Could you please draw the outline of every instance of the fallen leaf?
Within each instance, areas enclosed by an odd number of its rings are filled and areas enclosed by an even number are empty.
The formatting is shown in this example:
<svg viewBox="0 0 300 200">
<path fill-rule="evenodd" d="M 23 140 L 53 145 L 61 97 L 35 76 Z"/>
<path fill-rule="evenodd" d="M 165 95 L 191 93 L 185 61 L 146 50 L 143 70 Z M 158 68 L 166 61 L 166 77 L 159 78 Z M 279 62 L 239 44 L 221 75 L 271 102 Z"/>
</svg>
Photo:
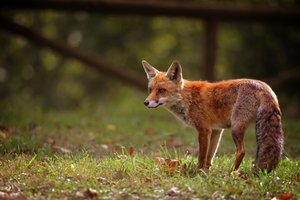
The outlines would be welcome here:
<svg viewBox="0 0 300 200">
<path fill-rule="evenodd" d="M 135 148 L 131 147 L 129 149 L 129 154 L 132 158 L 134 154 L 134 149 Z"/>
<path fill-rule="evenodd" d="M 161 157 L 155 157 L 155 161 L 160 165 L 162 165 L 165 161 L 165 159 Z"/>
<path fill-rule="evenodd" d="M 152 183 L 152 180 L 149 178 L 144 178 L 143 181 L 145 183 Z"/>
<path fill-rule="evenodd" d="M 168 167 L 167 170 L 172 173 L 176 172 L 176 171 L 180 170 L 181 166 L 180 168 L 181 164 L 181 161 L 179 160 L 166 159 L 166 163 Z"/>
<path fill-rule="evenodd" d="M 155 159 L 159 166 L 162 171 L 170 172 L 173 173 L 177 171 L 180 171 L 181 166 L 181 162 L 180 160 L 166 159 L 165 159 L 161 157 L 155 157 Z"/>
<path fill-rule="evenodd" d="M 165 159 L 167 160 L 165 160 L 167 164 L 170 168 L 174 168 L 180 166 L 181 165 L 181 161 L 179 160 Z"/>
<path fill-rule="evenodd" d="M 109 184 L 106 178 L 100 177 L 97 178 L 98 183 L 104 184 L 106 184 L 104 185 Z"/>
<path fill-rule="evenodd" d="M 274 197 L 279 200 L 284 200 L 292 198 L 294 195 L 295 194 L 288 193 L 284 193 L 282 194 L 278 194 Z"/>
</svg>

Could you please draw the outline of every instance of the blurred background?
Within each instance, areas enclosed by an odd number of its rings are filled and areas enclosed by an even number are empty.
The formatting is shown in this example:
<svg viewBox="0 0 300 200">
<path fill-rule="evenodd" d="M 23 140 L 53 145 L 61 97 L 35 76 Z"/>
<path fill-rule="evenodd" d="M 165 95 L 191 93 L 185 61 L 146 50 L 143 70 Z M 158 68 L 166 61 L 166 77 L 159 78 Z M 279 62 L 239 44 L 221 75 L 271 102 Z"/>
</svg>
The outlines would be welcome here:
<svg viewBox="0 0 300 200">
<path fill-rule="evenodd" d="M 278 96 L 285 118 L 300 119 L 300 88 L 300 37 L 299 0 L 256 0 L 208 1 L 204 0 L 184 1 L 101 1 L 25 1 L 13 1 L 4 1 L 1 6 L 0 31 L 1 52 L 0 57 L 0 123 L 15 126 L 19 123 L 25 121 L 35 127 L 35 122 L 39 123 L 44 113 L 58 113 L 81 110 L 88 110 L 80 116 L 89 116 L 98 109 L 111 110 L 105 115 L 113 115 L 117 123 L 120 112 L 130 113 L 158 117 L 152 113 L 161 111 L 148 111 L 142 105 L 147 92 L 147 81 L 140 61 L 144 59 L 160 70 L 166 70 L 174 58 L 181 62 L 184 77 L 191 80 L 206 79 L 214 81 L 237 78 L 250 78 L 263 80 L 270 84 Z M 89 121 L 103 119 L 103 115 L 89 119 Z M 138 119 L 133 122 L 135 128 L 139 128 Z M 106 126 L 108 131 L 113 131 L 115 126 Z M 152 127 L 148 124 L 144 127 Z M 148 129 L 149 134 L 153 131 Z"/>
<path fill-rule="evenodd" d="M 92 56 L 115 66 L 121 71 L 127 72 L 132 71 L 146 82 L 145 75 L 141 66 L 141 60 L 144 59 L 163 70 L 167 68 L 174 59 L 179 60 L 184 68 L 184 77 L 190 79 L 207 79 L 220 80 L 244 77 L 264 80 L 272 86 L 277 93 L 281 103 L 288 116 L 299 117 L 300 113 L 298 106 L 300 89 L 299 79 L 300 60 L 300 27 L 298 21 L 289 23 L 290 20 L 280 21 L 280 17 L 263 23 L 259 20 L 255 20 L 255 15 L 246 20 L 239 20 L 238 14 L 234 19 L 229 21 L 221 15 L 213 21 L 214 31 L 207 33 L 208 25 L 206 18 L 191 18 L 183 16 L 172 17 L 160 15 L 146 16 L 129 10 L 123 14 L 119 11 L 108 12 L 104 14 L 100 11 L 91 10 L 66 8 L 32 9 L 33 5 L 10 7 L 6 8 L 4 3 L 2 14 L 12 21 L 39 33 L 53 41 L 60 41 L 61 45 L 82 50 L 88 54 L 92 52 Z M 49 49 L 47 45 L 40 45 L 38 41 L 31 41 L 23 37 L 18 31 L 8 32 L 6 27 L 2 26 L 0 34 L 1 53 L 0 58 L 0 101 L 18 99 L 36 101 L 45 109 L 71 109 L 87 102 L 91 103 L 98 102 L 125 87 L 134 87 L 134 83 L 118 81 L 119 76 L 90 68 L 87 63 L 70 56 L 66 56 L 62 52 Z M 228 1 L 229 5 L 243 7 L 259 6 L 290 9 L 297 8 L 297 1 L 290 0 L 262 1 Z M 195 5 L 208 5 L 213 8 L 223 8 L 218 1 L 199 1 L 192 1 Z M 204 58 L 207 52 L 205 41 L 209 43 L 207 47 L 216 46 L 212 51 L 212 56 Z M 206 74 L 210 67 L 214 67 L 213 72 Z M 214 42 L 209 34 L 214 34 L 216 45 Z M 187 3 L 182 1 L 177 3 L 183 6 Z M 153 1 L 158 5 L 163 1 Z M 228 5 L 223 3 L 225 9 Z"/>
</svg>

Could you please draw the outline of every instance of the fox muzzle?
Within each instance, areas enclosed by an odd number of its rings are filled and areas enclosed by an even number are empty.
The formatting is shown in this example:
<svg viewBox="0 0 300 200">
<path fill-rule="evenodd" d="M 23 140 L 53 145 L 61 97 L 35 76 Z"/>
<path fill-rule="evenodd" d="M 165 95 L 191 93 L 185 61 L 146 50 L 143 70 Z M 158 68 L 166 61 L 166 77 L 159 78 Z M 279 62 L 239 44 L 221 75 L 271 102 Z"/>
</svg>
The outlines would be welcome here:
<svg viewBox="0 0 300 200">
<path fill-rule="evenodd" d="M 144 101 L 144 105 L 148 107 L 149 108 L 155 108 L 161 105 L 165 104 L 166 100 L 165 98 L 161 98 L 158 100 L 146 100 Z"/>
</svg>

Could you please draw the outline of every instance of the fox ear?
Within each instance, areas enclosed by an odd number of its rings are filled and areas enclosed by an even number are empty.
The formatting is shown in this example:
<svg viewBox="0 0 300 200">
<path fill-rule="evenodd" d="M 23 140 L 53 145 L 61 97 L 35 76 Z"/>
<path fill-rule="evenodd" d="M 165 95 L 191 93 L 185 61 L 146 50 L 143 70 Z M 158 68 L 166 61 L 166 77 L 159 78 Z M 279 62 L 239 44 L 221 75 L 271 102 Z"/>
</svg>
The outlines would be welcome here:
<svg viewBox="0 0 300 200">
<path fill-rule="evenodd" d="M 167 72 L 167 75 L 166 75 L 169 79 L 177 82 L 178 81 L 182 80 L 182 69 L 180 63 L 176 60 L 174 60 L 169 68 Z"/>
<path fill-rule="evenodd" d="M 143 59 L 142 64 L 144 69 L 146 73 L 147 77 L 149 80 L 156 76 L 157 73 L 158 75 L 159 71 L 156 69 L 146 61 L 144 60 Z"/>
</svg>

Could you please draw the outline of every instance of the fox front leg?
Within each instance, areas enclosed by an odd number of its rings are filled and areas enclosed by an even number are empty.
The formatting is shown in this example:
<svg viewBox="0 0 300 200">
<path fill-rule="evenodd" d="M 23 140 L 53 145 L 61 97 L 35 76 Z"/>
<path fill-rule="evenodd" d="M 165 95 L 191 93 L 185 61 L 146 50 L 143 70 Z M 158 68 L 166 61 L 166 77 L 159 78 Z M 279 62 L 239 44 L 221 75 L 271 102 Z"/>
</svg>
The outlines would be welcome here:
<svg viewBox="0 0 300 200">
<path fill-rule="evenodd" d="M 210 140 L 211 136 L 211 129 L 205 128 L 197 128 L 198 134 L 199 148 L 198 163 L 198 167 L 199 169 L 203 169 L 206 171 L 208 171 L 207 161 L 207 157 L 209 149 Z"/>
</svg>

